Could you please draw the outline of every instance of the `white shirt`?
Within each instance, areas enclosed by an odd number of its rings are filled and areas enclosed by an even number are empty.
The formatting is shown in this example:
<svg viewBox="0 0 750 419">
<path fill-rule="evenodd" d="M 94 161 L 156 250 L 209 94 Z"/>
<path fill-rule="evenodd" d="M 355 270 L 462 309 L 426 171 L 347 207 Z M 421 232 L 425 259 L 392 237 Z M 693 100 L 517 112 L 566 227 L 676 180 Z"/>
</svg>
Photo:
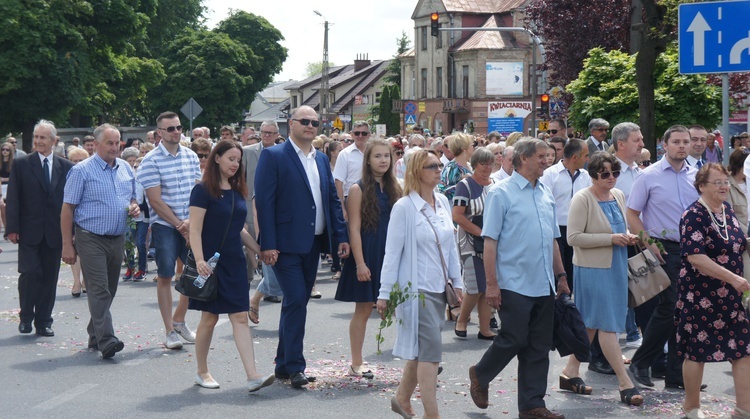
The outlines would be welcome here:
<svg viewBox="0 0 750 419">
<path fill-rule="evenodd" d="M 445 155 L 444 153 L 440 158 L 441 164 L 442 162 L 444 166 L 448 164 L 450 161 Z"/>
<path fill-rule="evenodd" d="M 419 289 L 429 292 L 441 293 L 445 291 L 445 275 L 443 271 L 443 263 L 439 251 L 433 227 L 437 230 L 446 267 L 446 273 L 450 279 L 460 275 L 455 269 L 451 272 L 451 267 L 458 267 L 458 263 L 450 263 L 456 260 L 457 249 L 455 243 L 454 232 L 450 207 L 445 208 L 435 196 L 435 210 L 416 192 L 412 191 L 409 196 L 414 205 L 416 213 L 414 230 L 416 234 L 417 248 L 419 256 L 417 260 L 419 276 L 417 281 Z M 420 212 L 425 209 L 426 217 Z"/>
<path fill-rule="evenodd" d="M 504 179 L 509 178 L 512 174 L 512 170 L 510 174 L 506 172 L 502 167 L 501 169 L 491 174 L 490 178 L 498 182 Z"/>
<path fill-rule="evenodd" d="M 319 235 L 323 233 L 325 229 L 325 218 L 323 212 L 323 208 L 320 177 L 315 157 L 317 152 L 314 147 L 311 147 L 311 152 L 306 155 L 304 153 L 296 144 L 292 139 L 291 141 L 292 145 L 294 148 L 306 173 L 312 193 L 316 209 L 315 235 Z"/>
<path fill-rule="evenodd" d="M 555 199 L 557 219 L 559 226 L 567 226 L 567 222 L 571 199 L 575 193 L 591 185 L 591 180 L 588 172 L 584 169 L 580 169 L 575 176 L 575 182 L 570 173 L 565 167 L 562 160 L 560 162 L 546 169 L 540 181 L 551 190 Z"/>
<path fill-rule="evenodd" d="M 364 154 L 356 145 L 352 144 L 353 145 L 344 149 L 339 153 L 333 172 L 334 179 L 343 182 L 343 193 L 344 197 L 348 196 L 348 192 L 352 185 L 360 180 L 362 175 L 364 156 Z"/>
<path fill-rule="evenodd" d="M 641 171 L 637 164 L 634 162 L 632 166 L 628 166 L 625 162 L 617 157 L 621 167 L 621 173 L 619 177 L 616 182 L 616 188 L 623 192 L 627 203 L 627 199 L 629 196 L 635 179 L 639 176 Z"/>
<path fill-rule="evenodd" d="M 47 175 L 49 180 L 50 179 L 51 181 L 51 177 L 53 162 L 53 154 L 52 152 L 47 156 L 45 156 L 40 153 L 38 153 L 39 159 L 40 157 L 40 162 L 42 166 L 43 169 L 44 167 L 44 160 L 47 159 L 49 168 L 49 172 Z"/>
<path fill-rule="evenodd" d="M 687 164 L 692 167 L 699 169 L 699 168 L 696 163 L 700 160 L 688 155 L 686 159 Z M 702 157 L 699 159 L 703 162 L 702 163 L 701 167 L 707 163 L 706 161 L 702 159 Z"/>
</svg>

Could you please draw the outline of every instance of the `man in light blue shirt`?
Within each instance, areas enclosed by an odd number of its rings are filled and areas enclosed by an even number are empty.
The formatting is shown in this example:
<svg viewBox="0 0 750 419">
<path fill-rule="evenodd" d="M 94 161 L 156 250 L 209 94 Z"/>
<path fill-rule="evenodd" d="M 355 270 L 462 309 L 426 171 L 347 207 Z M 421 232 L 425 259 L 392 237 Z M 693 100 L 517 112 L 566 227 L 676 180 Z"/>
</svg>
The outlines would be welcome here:
<svg viewBox="0 0 750 419">
<path fill-rule="evenodd" d="M 124 235 L 128 226 L 128 216 L 138 217 L 140 211 L 136 198 L 134 173 L 124 160 L 117 158 L 120 142 L 120 134 L 116 127 L 105 123 L 95 129 L 94 136 L 97 147 L 94 155 L 71 168 L 65 188 L 64 201 L 61 213 L 61 231 L 63 239 L 62 260 L 72 265 L 79 256 L 88 291 L 89 309 L 91 317 L 87 328 L 89 348 L 99 348 L 104 359 L 111 358 L 125 346 L 115 335 L 110 308 L 117 290 L 124 249 Z M 72 241 L 75 225 L 75 247 Z"/>
<path fill-rule="evenodd" d="M 519 371 L 518 406 L 521 416 L 555 418 L 564 417 L 546 409 L 544 400 L 549 366 L 549 352 L 552 347 L 554 304 L 555 294 L 570 293 L 558 246 L 554 239 L 560 235 L 556 217 L 555 199 L 549 189 L 539 181 L 546 166 L 547 143 L 536 139 L 524 139 L 515 144 L 513 163 L 515 170 L 511 177 L 493 186 L 487 195 L 482 235 L 485 239 L 484 263 L 487 283 L 486 294 L 487 303 L 498 311 L 502 326 L 490 347 L 477 365 L 470 368 L 471 394 L 474 403 L 481 408 L 488 407 L 488 385 L 514 357 L 518 356 Z"/>
</svg>

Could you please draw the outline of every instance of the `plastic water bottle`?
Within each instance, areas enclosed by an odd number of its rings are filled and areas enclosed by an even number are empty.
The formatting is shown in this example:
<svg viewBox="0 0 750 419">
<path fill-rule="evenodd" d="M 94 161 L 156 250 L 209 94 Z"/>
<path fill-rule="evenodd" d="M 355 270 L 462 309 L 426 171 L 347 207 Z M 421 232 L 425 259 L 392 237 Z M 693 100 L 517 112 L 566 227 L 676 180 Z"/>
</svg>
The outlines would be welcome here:
<svg viewBox="0 0 750 419">
<path fill-rule="evenodd" d="M 212 269 L 212 273 L 218 263 L 220 255 L 217 251 L 207 262 L 208 266 Z M 208 276 L 199 275 L 194 281 L 194 285 L 198 288 L 202 288 L 205 284 L 208 278 Z"/>
</svg>

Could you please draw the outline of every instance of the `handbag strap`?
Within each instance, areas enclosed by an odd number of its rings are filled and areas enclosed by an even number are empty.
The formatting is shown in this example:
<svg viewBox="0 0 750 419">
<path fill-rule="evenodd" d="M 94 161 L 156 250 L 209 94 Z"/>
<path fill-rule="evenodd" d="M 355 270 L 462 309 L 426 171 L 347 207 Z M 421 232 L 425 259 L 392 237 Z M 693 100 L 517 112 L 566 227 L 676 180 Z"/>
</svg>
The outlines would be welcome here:
<svg viewBox="0 0 750 419">
<path fill-rule="evenodd" d="M 452 285 L 452 283 L 448 277 L 447 272 L 446 263 L 443 254 L 441 245 L 437 231 L 430 221 L 430 220 L 426 213 L 426 208 L 419 210 L 426 219 L 428 224 L 432 229 L 435 236 L 438 248 L 441 261 L 441 265 L 443 272 L 446 285 Z"/>
</svg>

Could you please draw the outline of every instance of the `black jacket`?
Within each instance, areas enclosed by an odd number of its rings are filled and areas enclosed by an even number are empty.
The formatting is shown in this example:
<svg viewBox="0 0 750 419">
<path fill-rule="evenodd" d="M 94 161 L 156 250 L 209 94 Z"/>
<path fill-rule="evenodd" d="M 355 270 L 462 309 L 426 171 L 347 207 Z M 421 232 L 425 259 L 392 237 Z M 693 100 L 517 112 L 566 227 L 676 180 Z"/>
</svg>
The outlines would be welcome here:
<svg viewBox="0 0 750 419">
<path fill-rule="evenodd" d="M 589 362 L 589 340 L 586 328 L 581 316 L 575 304 L 570 298 L 569 294 L 563 294 L 561 297 L 555 300 L 554 324 L 553 349 L 557 350 L 562 358 L 573 353 L 580 362 Z"/>
</svg>

